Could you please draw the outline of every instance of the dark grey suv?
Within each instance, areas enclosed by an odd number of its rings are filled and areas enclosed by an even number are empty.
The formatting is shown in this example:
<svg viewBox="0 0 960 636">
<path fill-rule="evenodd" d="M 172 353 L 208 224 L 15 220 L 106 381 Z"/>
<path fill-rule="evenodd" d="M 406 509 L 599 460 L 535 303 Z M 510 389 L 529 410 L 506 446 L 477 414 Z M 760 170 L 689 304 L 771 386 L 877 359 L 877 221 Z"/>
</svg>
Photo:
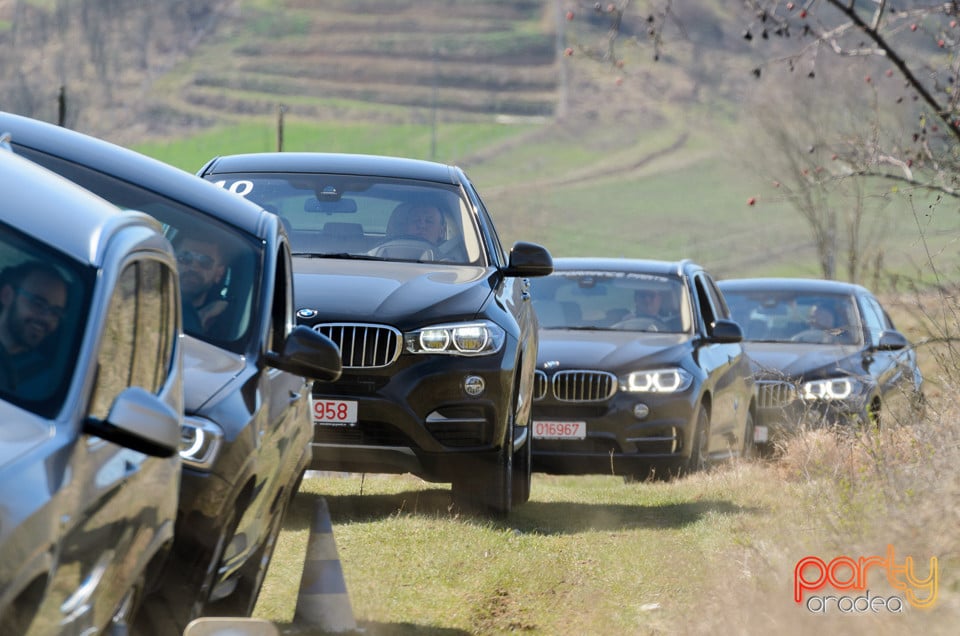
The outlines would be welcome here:
<svg viewBox="0 0 960 636">
<path fill-rule="evenodd" d="M 173 624 L 163 631 L 179 633 L 191 618 L 202 615 L 249 616 L 255 604 L 285 512 L 311 459 L 310 389 L 305 377 L 328 381 L 340 376 L 339 350 L 328 338 L 308 328 L 295 326 L 290 248 L 285 231 L 276 216 L 193 175 L 124 148 L 76 132 L 15 115 L 0 113 L 0 130 L 10 131 L 14 150 L 72 180 L 121 207 L 141 210 L 160 220 L 177 253 L 184 303 L 185 420 L 181 445 L 184 468 L 173 558 L 159 593 L 146 599 L 154 625 L 171 616 Z"/>
<path fill-rule="evenodd" d="M 557 474 L 615 473 L 629 480 L 682 475 L 737 456 L 749 456 L 753 453 L 755 408 L 751 369 L 741 343 L 743 337 L 711 275 L 703 267 L 687 259 L 678 262 L 604 257 L 568 257 L 556 259 L 554 275 L 533 281 L 531 292 L 541 328 L 537 376 L 537 393 L 533 408 L 533 469 Z"/>
<path fill-rule="evenodd" d="M 183 389 L 178 280 L 173 251 L 156 221 L 140 213 L 126 213 L 10 152 L 0 150 L 0 394 L 0 634 L 89 634 L 127 627 L 146 588 L 155 581 L 173 540 L 181 466 L 178 450 L 183 403 Z"/>
</svg>

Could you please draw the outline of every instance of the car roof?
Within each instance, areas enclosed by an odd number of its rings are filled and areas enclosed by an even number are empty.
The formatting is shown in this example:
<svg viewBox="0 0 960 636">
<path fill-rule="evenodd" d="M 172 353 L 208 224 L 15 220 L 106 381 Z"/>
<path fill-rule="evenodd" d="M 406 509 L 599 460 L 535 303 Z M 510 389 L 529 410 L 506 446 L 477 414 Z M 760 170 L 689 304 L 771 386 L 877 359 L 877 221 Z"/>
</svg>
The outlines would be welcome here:
<svg viewBox="0 0 960 636">
<path fill-rule="evenodd" d="M 69 129 L 19 115 L 0 111 L 0 134 L 8 133 L 15 152 L 18 145 L 82 165 L 161 194 L 251 234 L 262 236 L 264 219 L 269 214 L 254 203 L 226 191 L 188 172 L 124 147 Z"/>
<path fill-rule="evenodd" d="M 768 291 L 801 291 L 809 293 L 839 294 L 852 295 L 870 292 L 861 285 L 840 281 L 810 278 L 769 277 L 726 279 L 717 282 L 722 291 L 741 291 L 745 290 Z"/>
<path fill-rule="evenodd" d="M 435 162 L 410 158 L 376 155 L 341 153 L 303 152 L 265 152 L 220 156 L 212 159 L 202 171 L 203 175 L 242 172 L 325 173 L 365 176 L 380 176 L 405 179 L 414 179 L 456 185 L 460 184 L 462 172 L 457 167 Z"/>
<path fill-rule="evenodd" d="M 151 225 L 151 230 L 160 233 L 160 225 L 155 220 L 140 213 L 125 213 L 115 206 L 71 182 L 14 153 L 0 149 L 0 191 L 4 195 L 3 220 L 23 232 L 37 238 L 79 261 L 93 265 L 99 265 L 102 257 L 101 250 L 107 238 L 123 227 Z"/>
<path fill-rule="evenodd" d="M 675 261 L 605 257 L 557 257 L 553 259 L 555 273 L 565 271 L 585 269 L 599 271 L 621 272 L 655 274 L 667 276 L 676 276 L 690 273 L 701 268 L 688 260 Z"/>
</svg>

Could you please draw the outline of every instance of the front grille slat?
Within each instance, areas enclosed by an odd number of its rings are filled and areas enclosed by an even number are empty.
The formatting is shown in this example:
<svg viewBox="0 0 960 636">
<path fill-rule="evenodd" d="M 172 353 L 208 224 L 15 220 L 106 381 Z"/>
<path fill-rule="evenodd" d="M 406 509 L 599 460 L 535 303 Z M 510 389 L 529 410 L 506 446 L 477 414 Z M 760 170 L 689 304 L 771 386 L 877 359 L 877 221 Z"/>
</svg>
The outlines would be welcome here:
<svg viewBox="0 0 960 636">
<path fill-rule="evenodd" d="M 547 376 L 545 372 L 537 369 L 534 376 L 534 391 L 533 400 L 536 401 L 542 400 L 546 395 L 548 390 L 549 384 Z"/>
<path fill-rule="evenodd" d="M 758 408 L 782 408 L 797 399 L 798 395 L 796 386 L 790 382 L 782 381 L 757 381 Z"/>
<path fill-rule="evenodd" d="M 616 376 L 611 373 L 599 371 L 579 370 L 566 370 L 555 373 L 552 379 L 551 386 L 554 398 L 560 401 L 571 402 L 595 402 L 608 400 L 616 393 L 618 384 Z"/>
<path fill-rule="evenodd" d="M 328 337 L 337 344 L 341 353 L 343 369 L 368 369 L 385 367 L 395 362 L 400 356 L 402 344 L 402 334 L 395 328 L 385 325 L 354 323 L 321 323 L 313 326 L 314 330 Z"/>
<path fill-rule="evenodd" d="M 377 331 L 372 341 L 371 346 L 370 353 L 373 365 L 378 365 L 379 361 L 376 356 L 378 351 L 380 351 L 379 346 L 380 342 L 381 332 Z M 368 342 L 364 341 L 364 359 L 367 359 L 367 343 Z"/>
</svg>

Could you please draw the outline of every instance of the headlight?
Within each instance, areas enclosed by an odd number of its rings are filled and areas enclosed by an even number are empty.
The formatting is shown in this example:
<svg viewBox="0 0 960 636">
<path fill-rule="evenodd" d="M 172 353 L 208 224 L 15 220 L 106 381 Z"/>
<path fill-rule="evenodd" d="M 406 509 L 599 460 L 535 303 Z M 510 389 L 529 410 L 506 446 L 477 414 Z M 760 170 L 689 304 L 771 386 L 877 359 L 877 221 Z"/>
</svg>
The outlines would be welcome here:
<svg viewBox="0 0 960 636">
<path fill-rule="evenodd" d="M 691 385 L 693 378 L 691 374 L 682 368 L 661 369 L 632 372 L 626 377 L 626 381 L 621 383 L 625 391 L 645 393 L 675 393 L 685 390 Z"/>
<path fill-rule="evenodd" d="M 223 431 L 219 426 L 208 420 L 202 418 L 186 416 L 181 431 L 180 454 L 184 464 L 199 470 L 209 470 L 215 461 L 223 439 Z"/>
<path fill-rule="evenodd" d="M 488 321 L 439 325 L 421 329 L 404 334 L 405 347 L 408 352 L 418 354 L 445 354 L 469 356 L 489 355 L 498 352 L 503 346 L 505 339 L 505 331 L 497 325 Z"/>
<path fill-rule="evenodd" d="M 802 386 L 802 396 L 804 400 L 845 400 L 853 394 L 857 384 L 852 380 L 848 378 L 835 378 L 833 379 L 824 379 L 805 382 Z"/>
</svg>

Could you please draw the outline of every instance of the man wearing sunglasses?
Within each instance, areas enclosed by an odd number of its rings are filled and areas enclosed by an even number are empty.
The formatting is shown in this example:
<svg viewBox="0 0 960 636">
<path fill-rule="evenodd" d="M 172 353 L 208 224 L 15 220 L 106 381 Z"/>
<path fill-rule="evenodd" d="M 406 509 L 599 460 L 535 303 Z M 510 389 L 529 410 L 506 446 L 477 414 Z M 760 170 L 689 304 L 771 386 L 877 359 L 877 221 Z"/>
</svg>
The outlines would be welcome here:
<svg viewBox="0 0 960 636">
<path fill-rule="evenodd" d="M 227 308 L 228 302 L 219 296 L 226 270 L 226 256 L 222 247 L 218 242 L 205 240 L 194 237 L 185 237 L 179 243 L 176 250 L 183 303 L 184 331 L 197 334 L 212 333 L 216 326 L 217 320 Z"/>
<path fill-rule="evenodd" d="M 65 313 L 67 302 L 67 285 L 59 271 L 51 265 L 36 261 L 28 261 L 6 268 L 0 275 L 0 390 L 18 394 L 29 399 L 31 394 L 46 391 L 49 387 L 35 382 L 51 364 L 42 346 L 56 332 Z"/>
<path fill-rule="evenodd" d="M 615 327 L 638 327 L 651 331 L 664 331 L 677 332 L 683 330 L 682 321 L 679 312 L 678 291 L 665 286 L 645 287 L 636 289 L 634 293 L 635 310 L 616 323 Z"/>
</svg>

